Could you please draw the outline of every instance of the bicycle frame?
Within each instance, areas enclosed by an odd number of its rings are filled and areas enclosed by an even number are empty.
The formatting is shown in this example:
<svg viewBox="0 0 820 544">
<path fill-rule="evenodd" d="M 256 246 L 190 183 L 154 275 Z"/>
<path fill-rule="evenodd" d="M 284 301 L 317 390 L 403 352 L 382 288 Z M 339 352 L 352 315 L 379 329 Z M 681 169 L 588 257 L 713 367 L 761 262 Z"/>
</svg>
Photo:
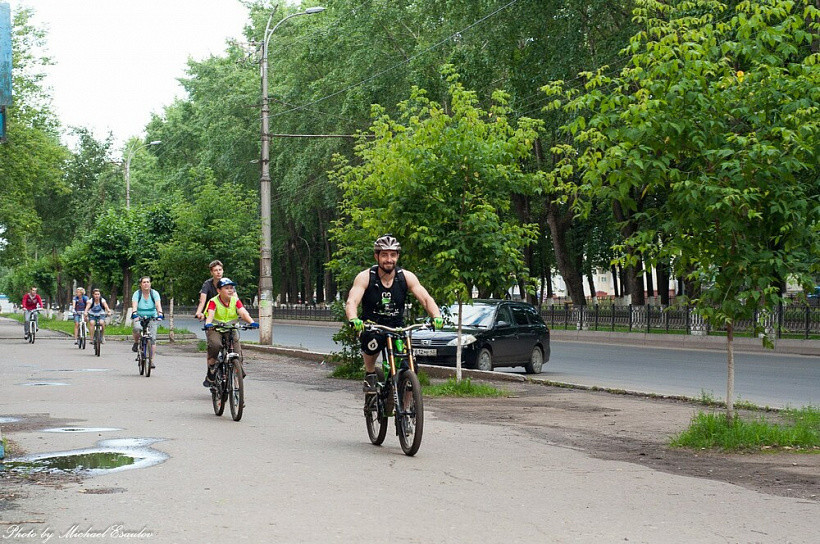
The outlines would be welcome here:
<svg viewBox="0 0 820 544">
<path fill-rule="evenodd" d="M 235 324 L 217 323 L 214 327 L 215 332 L 220 333 L 222 346 L 214 370 L 214 382 L 211 388 L 213 408 L 216 415 L 221 416 L 224 410 L 226 400 L 230 400 L 231 413 L 234 421 L 240 421 L 244 407 L 244 373 L 241 354 L 235 351 L 234 336 L 234 331 L 247 330 L 248 326 Z"/>
<path fill-rule="evenodd" d="M 383 332 L 386 336 L 385 346 L 382 351 L 382 367 L 384 375 L 384 382 L 377 382 L 377 394 L 365 398 L 364 412 L 370 439 L 373 444 L 379 445 L 383 442 L 386 432 L 386 419 L 391 416 L 395 417 L 396 430 L 402 449 L 406 455 L 411 456 L 417 452 L 420 446 L 423 428 L 423 407 L 420 384 L 416 375 L 411 346 L 412 331 L 421 328 L 429 328 L 429 324 L 419 324 L 404 328 L 393 328 L 375 324 L 365 324 L 365 329 Z"/>
<path fill-rule="evenodd" d="M 157 318 L 152 317 L 139 317 L 141 327 L 140 336 L 140 340 L 138 346 L 137 360 L 140 373 L 145 375 L 146 377 L 150 377 L 151 370 L 151 366 L 153 359 L 152 345 L 150 339 L 150 335 L 148 327 L 151 321 Z"/>
<path fill-rule="evenodd" d="M 38 318 L 41 308 L 36 308 L 29 311 L 29 316 L 27 321 L 28 327 L 28 339 L 29 343 L 34 343 L 37 330 L 38 332 Z"/>
</svg>

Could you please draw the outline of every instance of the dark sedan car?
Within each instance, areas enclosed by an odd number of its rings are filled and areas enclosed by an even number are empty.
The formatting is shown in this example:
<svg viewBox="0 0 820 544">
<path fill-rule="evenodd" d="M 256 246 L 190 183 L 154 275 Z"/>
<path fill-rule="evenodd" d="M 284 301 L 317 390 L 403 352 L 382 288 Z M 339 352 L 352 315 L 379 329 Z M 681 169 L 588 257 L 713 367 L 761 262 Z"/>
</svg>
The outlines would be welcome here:
<svg viewBox="0 0 820 544">
<path fill-rule="evenodd" d="M 524 366 L 528 373 L 540 373 L 543 365 L 550 358 L 549 330 L 534 306 L 523 302 L 504 300 L 479 299 L 462 306 L 462 363 L 466 366 L 489 371 L 496 367 L 509 366 Z M 441 331 L 418 331 L 412 335 L 412 347 L 416 362 L 423 364 L 446 365 L 456 365 L 458 304 L 442 310 L 451 322 Z"/>
</svg>

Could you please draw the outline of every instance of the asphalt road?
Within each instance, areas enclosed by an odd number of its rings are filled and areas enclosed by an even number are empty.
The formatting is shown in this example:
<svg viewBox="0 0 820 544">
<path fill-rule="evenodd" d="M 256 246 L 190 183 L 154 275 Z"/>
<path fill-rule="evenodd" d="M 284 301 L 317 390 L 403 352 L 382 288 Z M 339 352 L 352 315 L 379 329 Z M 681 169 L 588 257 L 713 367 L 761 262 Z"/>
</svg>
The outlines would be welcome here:
<svg viewBox="0 0 820 544">
<path fill-rule="evenodd" d="M 550 362 L 545 365 L 540 377 L 548 380 L 586 386 L 593 386 L 647 393 L 724 400 L 726 395 L 727 363 L 725 351 L 692 349 L 660 348 L 557 340 L 552 338 Z M 758 352 L 735 352 L 735 398 L 761 406 L 784 407 L 820 406 L 820 357 Z M 333 341 L 331 336 L 338 330 L 339 324 L 274 322 L 274 344 L 323 353 L 341 350 Z M 176 319 L 175 324 L 204 336 L 196 319 Z M 243 332 L 244 340 L 258 341 L 258 331 Z M 500 371 L 524 374 L 523 366 Z"/>
<path fill-rule="evenodd" d="M 814 542 L 818 503 L 764 494 L 717 481 L 657 471 L 639 464 L 594 458 L 587 453 L 511 427 L 441 419 L 429 411 L 421 451 L 411 459 L 402 454 L 395 436 L 389 435 L 383 447 L 373 447 L 367 440 L 361 413 L 361 392 L 356 383 L 326 379 L 317 366 L 274 359 L 249 361 L 246 411 L 241 423 L 213 415 L 208 392 L 199 383 L 203 369 L 203 354 L 160 345 L 156 372 L 149 378 L 139 377 L 128 342 L 108 341 L 101 357 L 72 348 L 70 341 L 45 334 L 33 345 L 24 343 L 15 325 L 0 318 L 0 343 L 4 355 L 0 370 L 0 419 L 5 436 L 26 452 L 44 454 L 110 446 L 112 439 L 140 441 L 159 456 L 158 464 L 48 485 L 49 477 L 12 484 L 0 477 L 0 537 L 17 542 L 46 542 L 55 536 L 77 540 L 120 541 L 127 532 L 133 539 L 157 543 L 217 542 L 342 543 L 382 540 L 399 543 L 620 542 Z M 71 432 L 44 432 L 56 426 Z"/>
</svg>

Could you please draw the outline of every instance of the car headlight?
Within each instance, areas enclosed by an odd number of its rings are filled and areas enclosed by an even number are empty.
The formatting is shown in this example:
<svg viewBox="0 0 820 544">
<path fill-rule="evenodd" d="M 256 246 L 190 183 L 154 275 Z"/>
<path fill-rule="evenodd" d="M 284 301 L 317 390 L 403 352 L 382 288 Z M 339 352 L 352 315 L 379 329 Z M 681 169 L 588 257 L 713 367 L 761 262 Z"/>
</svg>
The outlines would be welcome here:
<svg viewBox="0 0 820 544">
<path fill-rule="evenodd" d="M 470 334 L 462 335 L 462 347 L 469 345 L 477 341 L 476 337 Z M 447 343 L 447 346 L 458 346 L 458 337 L 456 337 Z"/>
</svg>

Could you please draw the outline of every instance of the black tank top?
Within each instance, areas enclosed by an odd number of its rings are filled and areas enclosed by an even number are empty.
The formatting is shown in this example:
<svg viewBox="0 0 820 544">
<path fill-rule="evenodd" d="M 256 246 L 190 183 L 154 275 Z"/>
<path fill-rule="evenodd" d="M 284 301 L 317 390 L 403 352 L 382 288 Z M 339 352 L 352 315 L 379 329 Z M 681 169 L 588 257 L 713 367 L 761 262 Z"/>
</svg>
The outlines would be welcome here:
<svg viewBox="0 0 820 544">
<path fill-rule="evenodd" d="M 378 275 L 378 265 L 374 265 L 369 272 L 369 282 L 362 299 L 362 320 L 374 322 L 383 325 L 393 327 L 401 327 L 404 323 L 405 302 L 407 291 L 407 284 L 402 269 L 397 266 L 393 283 L 389 289 L 384 287 Z"/>
</svg>

